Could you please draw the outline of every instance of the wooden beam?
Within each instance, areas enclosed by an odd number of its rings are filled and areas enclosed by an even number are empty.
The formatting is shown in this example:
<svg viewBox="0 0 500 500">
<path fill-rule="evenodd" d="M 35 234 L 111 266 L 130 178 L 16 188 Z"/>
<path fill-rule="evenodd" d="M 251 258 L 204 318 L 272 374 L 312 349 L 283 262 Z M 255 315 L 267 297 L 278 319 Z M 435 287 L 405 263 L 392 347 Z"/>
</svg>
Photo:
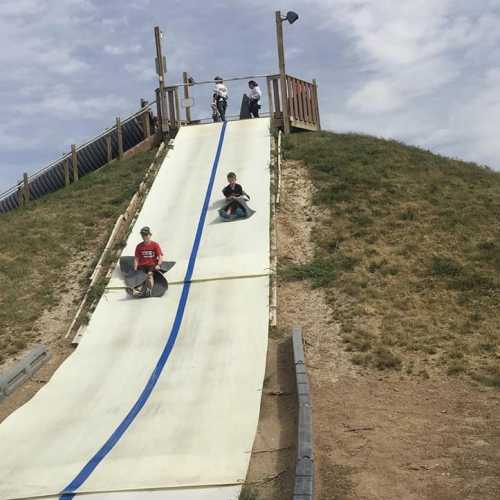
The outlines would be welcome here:
<svg viewBox="0 0 500 500">
<path fill-rule="evenodd" d="M 279 79 L 276 79 L 272 81 L 273 85 L 274 101 L 275 107 L 275 114 L 277 118 L 282 118 L 281 104 L 280 102 L 279 83 Z"/>
<path fill-rule="evenodd" d="M 189 99 L 190 97 L 189 93 L 188 76 L 187 72 L 183 72 L 184 92 L 184 97 L 185 99 Z M 185 106 L 185 108 L 186 120 L 188 124 L 191 122 L 191 107 L 189 106 Z"/>
<path fill-rule="evenodd" d="M 19 181 L 17 185 L 17 195 L 18 207 L 23 207 L 24 205 L 24 192 L 23 181 Z"/>
<path fill-rule="evenodd" d="M 290 114 L 289 112 L 290 119 L 296 119 L 298 115 L 297 100 L 297 87 L 295 78 L 288 76 L 287 79 L 288 93 L 290 97 L 289 99 L 290 103 Z"/>
<path fill-rule="evenodd" d="M 296 119 L 297 120 L 301 121 L 305 121 L 304 116 L 305 118 L 305 115 L 303 105 L 304 101 L 303 100 L 303 93 L 302 86 L 303 86 L 302 82 L 296 81 L 297 89 L 298 112 Z"/>
<path fill-rule="evenodd" d="M 30 199 L 29 182 L 27 173 L 23 173 L 23 191 L 24 205 L 26 205 L 29 203 Z"/>
<path fill-rule="evenodd" d="M 175 108 L 174 103 L 173 94 L 172 90 L 167 88 L 166 93 L 167 91 L 167 103 L 168 109 L 169 123 L 169 127 L 175 127 Z"/>
<path fill-rule="evenodd" d="M 116 120 L 117 139 L 118 145 L 118 159 L 122 161 L 123 155 L 123 138 L 121 121 L 120 117 L 117 117 Z"/>
<path fill-rule="evenodd" d="M 321 126 L 319 108 L 318 94 L 317 87 L 317 83 L 316 79 L 312 79 L 313 87 L 313 91 L 314 103 L 316 115 L 316 123 L 319 131 L 320 129 L 321 131 Z"/>
<path fill-rule="evenodd" d="M 271 79 L 268 75 L 266 79 L 267 80 L 268 100 L 269 114 L 270 112 L 271 121 L 274 117 L 274 109 L 271 84 Z"/>
<path fill-rule="evenodd" d="M 156 133 L 160 136 L 160 141 L 163 140 L 162 125 L 162 119 L 163 121 L 162 112 L 162 107 L 161 102 L 160 89 L 158 88 L 156 89 L 155 89 L 157 108 L 157 129 Z"/>
<path fill-rule="evenodd" d="M 143 99 L 141 99 L 141 108 L 145 108 L 143 113 L 142 115 L 143 129 L 144 139 L 149 139 L 147 138 L 151 135 L 150 130 L 149 112 L 149 108 L 147 108 L 147 104 L 149 103 Z"/>
<path fill-rule="evenodd" d="M 292 120 L 291 122 L 291 126 L 295 128 L 298 128 L 311 131 L 318 131 L 319 129 L 318 125 L 309 123 L 299 120 Z"/>
<path fill-rule="evenodd" d="M 288 107 L 288 101 L 286 79 L 285 62 L 283 38 L 283 31 L 281 15 L 281 11 L 275 11 L 277 41 L 279 65 L 280 77 L 283 122 L 284 134 L 287 135 L 290 133 L 290 127 Z"/>
<path fill-rule="evenodd" d="M 180 114 L 179 95 L 178 90 L 178 86 L 173 89 L 175 104 L 175 111 L 176 115 L 175 120 L 175 125 L 173 125 L 177 128 L 179 128 L 180 124 L 180 118 L 181 120 Z"/>
<path fill-rule="evenodd" d="M 79 181 L 78 180 L 79 176 L 78 175 L 78 158 L 77 156 L 76 145 L 72 143 L 71 148 L 72 169 L 73 173 L 73 182 Z"/>
<path fill-rule="evenodd" d="M 159 81 L 159 94 L 157 94 L 157 99 L 159 96 L 159 106 L 160 112 L 158 116 L 161 138 L 164 139 L 169 132 L 165 98 L 165 78 L 166 68 L 165 68 L 161 42 L 162 36 L 159 26 L 155 26 L 154 30 L 156 50 L 157 70 Z"/>
</svg>

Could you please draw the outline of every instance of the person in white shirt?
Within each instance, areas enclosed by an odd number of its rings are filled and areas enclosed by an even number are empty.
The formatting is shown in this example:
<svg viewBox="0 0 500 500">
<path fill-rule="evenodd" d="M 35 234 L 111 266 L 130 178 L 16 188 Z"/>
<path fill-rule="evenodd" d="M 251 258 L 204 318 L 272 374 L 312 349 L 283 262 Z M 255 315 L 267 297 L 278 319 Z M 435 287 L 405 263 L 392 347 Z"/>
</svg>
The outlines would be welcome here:
<svg viewBox="0 0 500 500">
<path fill-rule="evenodd" d="M 251 117 L 259 118 L 259 114 L 260 104 L 259 104 L 262 94 L 257 82 L 250 80 L 248 84 L 250 90 L 248 94 L 249 100 L 249 111 Z"/>
<path fill-rule="evenodd" d="M 213 117 L 214 122 L 218 121 L 220 116 L 220 121 L 225 121 L 225 114 L 227 106 L 228 94 L 228 88 L 224 85 L 223 80 L 219 75 L 214 78 L 215 83 L 215 87 L 213 93 L 212 109 L 214 110 Z"/>
</svg>

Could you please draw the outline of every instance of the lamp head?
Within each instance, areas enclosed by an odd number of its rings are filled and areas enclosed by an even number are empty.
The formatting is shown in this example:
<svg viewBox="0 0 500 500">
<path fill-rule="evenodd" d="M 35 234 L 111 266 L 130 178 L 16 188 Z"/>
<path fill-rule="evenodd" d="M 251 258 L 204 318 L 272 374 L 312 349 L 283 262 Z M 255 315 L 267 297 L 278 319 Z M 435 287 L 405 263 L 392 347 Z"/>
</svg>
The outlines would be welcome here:
<svg viewBox="0 0 500 500">
<path fill-rule="evenodd" d="M 299 18 L 298 14 L 297 13 L 292 11 L 288 11 L 285 17 L 286 20 L 291 24 L 292 24 L 298 20 Z"/>
</svg>

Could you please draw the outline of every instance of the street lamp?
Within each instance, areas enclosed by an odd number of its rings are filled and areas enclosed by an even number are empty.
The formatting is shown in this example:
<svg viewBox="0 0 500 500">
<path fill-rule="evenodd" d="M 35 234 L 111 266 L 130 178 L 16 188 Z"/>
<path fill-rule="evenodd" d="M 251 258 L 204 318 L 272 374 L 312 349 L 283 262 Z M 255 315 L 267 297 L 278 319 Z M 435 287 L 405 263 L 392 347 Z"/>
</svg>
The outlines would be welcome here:
<svg viewBox="0 0 500 500">
<path fill-rule="evenodd" d="M 277 41 L 279 65 L 280 79 L 282 102 L 282 113 L 284 134 L 286 135 L 290 133 L 290 126 L 288 108 L 288 103 L 286 79 L 285 62 L 283 38 L 283 29 L 282 24 L 285 20 L 292 24 L 298 20 L 299 18 L 298 14 L 292 11 L 287 12 L 286 16 L 282 16 L 280 11 L 275 11 Z"/>
</svg>

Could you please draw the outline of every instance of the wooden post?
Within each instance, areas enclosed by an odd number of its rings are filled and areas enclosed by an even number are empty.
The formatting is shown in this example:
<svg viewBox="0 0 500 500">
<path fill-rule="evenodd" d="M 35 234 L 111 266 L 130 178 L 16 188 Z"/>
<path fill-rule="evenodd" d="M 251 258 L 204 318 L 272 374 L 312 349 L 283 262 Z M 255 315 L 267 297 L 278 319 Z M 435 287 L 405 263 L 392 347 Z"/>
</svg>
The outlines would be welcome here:
<svg viewBox="0 0 500 500">
<path fill-rule="evenodd" d="M 117 117 L 116 120 L 117 137 L 118 147 L 118 159 L 122 161 L 123 155 L 123 141 L 122 128 L 121 121 L 120 117 Z"/>
<path fill-rule="evenodd" d="M 63 162 L 64 173 L 65 187 L 69 186 L 70 182 L 70 174 L 69 163 L 70 159 L 68 158 Z"/>
<path fill-rule="evenodd" d="M 30 199 L 29 182 L 27 173 L 23 173 L 23 187 L 24 201 L 24 205 L 26 205 L 29 203 Z"/>
<path fill-rule="evenodd" d="M 273 109 L 274 109 L 272 96 L 271 85 L 271 80 L 270 76 L 267 76 L 267 81 L 268 97 L 268 101 L 269 111 L 272 123 L 274 118 L 274 113 Z"/>
<path fill-rule="evenodd" d="M 321 130 L 320 116 L 319 109 L 318 93 L 317 88 L 317 83 L 316 78 L 312 80 L 313 85 L 313 89 L 314 105 L 315 109 L 316 119 L 318 130 Z"/>
<path fill-rule="evenodd" d="M 180 124 L 181 117 L 180 116 L 179 95 L 178 91 L 178 87 L 174 87 L 173 90 L 174 94 L 176 118 L 174 127 L 179 128 Z"/>
<path fill-rule="evenodd" d="M 159 81 L 159 109 L 161 113 L 158 118 L 159 120 L 159 126 L 162 139 L 164 139 L 169 132 L 168 119 L 166 115 L 165 92 L 165 71 L 161 40 L 162 35 L 158 26 L 154 28 L 156 51 L 157 70 Z"/>
<path fill-rule="evenodd" d="M 279 82 L 279 78 L 272 81 L 273 87 L 274 100 L 275 112 L 276 113 L 278 114 L 280 119 L 282 120 L 283 116 L 282 115 L 282 110 L 280 101 Z"/>
<path fill-rule="evenodd" d="M 154 90 L 156 94 L 157 114 L 157 124 L 156 122 L 157 128 L 156 133 L 159 135 L 160 139 L 163 139 L 162 128 L 162 110 L 160 94 L 160 89 L 158 88 Z"/>
<path fill-rule="evenodd" d="M 150 128 L 149 113 L 149 109 L 147 106 L 148 102 L 146 100 L 142 99 L 141 100 L 141 108 L 145 108 L 143 113 L 142 115 L 143 127 L 144 139 L 146 139 L 151 135 Z"/>
<path fill-rule="evenodd" d="M 168 101 L 167 102 L 169 114 L 169 127 L 177 128 L 176 123 L 176 114 L 175 97 L 174 95 L 175 87 L 171 88 L 167 88 L 167 97 Z"/>
<path fill-rule="evenodd" d="M 284 134 L 287 135 L 290 133 L 290 127 L 288 105 L 287 87 L 286 82 L 285 60 L 283 38 L 283 31 L 282 20 L 280 10 L 275 12 L 277 41 L 279 65 L 281 90 L 282 108 L 283 126 Z"/>
<path fill-rule="evenodd" d="M 24 205 L 24 194 L 23 181 L 19 181 L 17 185 L 17 193 L 18 207 L 23 207 Z"/>
<path fill-rule="evenodd" d="M 112 160 L 112 141 L 111 134 L 107 134 L 109 135 L 106 135 L 106 141 L 107 159 L 107 163 L 111 162 Z"/>
<path fill-rule="evenodd" d="M 185 100 L 190 98 L 189 93 L 189 85 L 187 72 L 183 72 L 184 92 L 184 96 Z M 191 111 L 190 106 L 185 106 L 185 108 L 186 120 L 188 124 L 191 122 Z"/>
<path fill-rule="evenodd" d="M 72 143 L 71 148 L 72 167 L 73 171 L 73 182 L 79 181 L 78 180 L 78 160 L 77 156 L 76 145 Z"/>
</svg>

